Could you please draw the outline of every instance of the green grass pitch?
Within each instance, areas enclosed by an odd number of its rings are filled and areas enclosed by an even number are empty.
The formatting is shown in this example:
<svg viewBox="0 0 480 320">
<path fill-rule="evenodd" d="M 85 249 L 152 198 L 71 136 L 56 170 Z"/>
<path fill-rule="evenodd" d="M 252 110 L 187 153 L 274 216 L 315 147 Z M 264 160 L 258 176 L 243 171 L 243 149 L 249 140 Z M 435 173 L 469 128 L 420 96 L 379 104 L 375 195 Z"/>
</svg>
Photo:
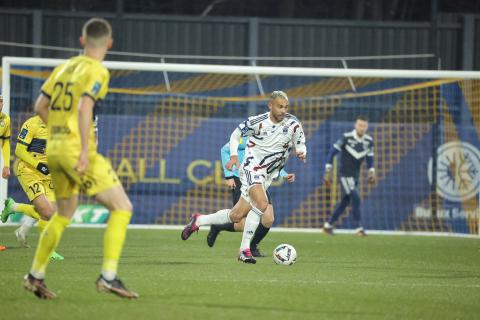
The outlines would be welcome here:
<svg viewBox="0 0 480 320">
<path fill-rule="evenodd" d="M 320 234 L 285 233 L 271 232 L 260 246 L 270 257 L 259 259 L 257 265 L 246 265 L 236 262 L 235 258 L 241 234 L 221 233 L 215 248 L 206 246 L 206 231 L 195 234 L 187 241 L 180 240 L 180 231 L 150 230 L 130 230 L 120 267 L 120 275 L 128 287 L 140 293 L 140 299 L 135 301 L 123 300 L 112 295 L 96 293 L 94 283 L 101 265 L 103 229 L 84 229 L 72 228 L 66 231 L 58 251 L 66 257 L 65 261 L 52 262 L 48 268 L 47 283 L 58 295 L 58 299 L 51 301 L 39 300 L 21 287 L 22 278 L 30 266 L 35 249 L 19 248 L 13 235 L 14 227 L 1 227 L 0 232 L 0 243 L 8 246 L 7 250 L 0 253 L 0 271 L 1 319 L 220 319 L 480 319 L 480 240 L 460 238 L 394 236 L 371 236 L 359 239 L 353 235 L 336 235 L 332 237 Z M 291 243 L 298 251 L 297 263 L 292 266 L 276 266 L 269 254 L 280 243 Z M 30 237 L 31 245 L 37 242 L 36 230 Z"/>
</svg>

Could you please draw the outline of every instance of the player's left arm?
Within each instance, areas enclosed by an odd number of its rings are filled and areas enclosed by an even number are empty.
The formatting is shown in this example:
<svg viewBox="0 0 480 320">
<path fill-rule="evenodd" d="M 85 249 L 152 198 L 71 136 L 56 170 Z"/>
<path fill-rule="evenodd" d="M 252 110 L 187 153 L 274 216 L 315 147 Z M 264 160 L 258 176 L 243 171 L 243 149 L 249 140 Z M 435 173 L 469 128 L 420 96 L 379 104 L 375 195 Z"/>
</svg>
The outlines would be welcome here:
<svg viewBox="0 0 480 320">
<path fill-rule="evenodd" d="M 374 147 L 373 140 L 372 140 L 369 147 L 369 151 L 367 154 L 366 158 L 366 162 L 368 170 L 368 182 L 370 183 L 374 183 L 376 180 L 376 175 L 374 165 Z"/>
<path fill-rule="evenodd" d="M 97 101 L 105 98 L 108 91 L 109 75 L 108 71 L 105 69 L 91 69 L 85 81 L 84 90 L 80 98 L 78 109 L 78 122 L 81 145 L 80 156 L 75 168 L 75 169 L 79 175 L 83 175 L 88 167 L 89 137 L 93 116 L 93 109 Z"/>
<path fill-rule="evenodd" d="M 88 167 L 88 161 L 89 139 L 89 133 L 92 120 L 94 106 L 95 102 L 90 96 L 85 95 L 80 98 L 78 113 L 79 129 L 81 144 L 80 156 L 75 168 L 75 169 L 79 175 L 83 175 Z"/>
<path fill-rule="evenodd" d="M 300 122 L 297 122 L 297 123 L 293 125 L 293 143 L 296 154 L 296 155 L 299 159 L 305 163 L 306 161 L 307 153 L 306 140 L 303 128 Z"/>
</svg>

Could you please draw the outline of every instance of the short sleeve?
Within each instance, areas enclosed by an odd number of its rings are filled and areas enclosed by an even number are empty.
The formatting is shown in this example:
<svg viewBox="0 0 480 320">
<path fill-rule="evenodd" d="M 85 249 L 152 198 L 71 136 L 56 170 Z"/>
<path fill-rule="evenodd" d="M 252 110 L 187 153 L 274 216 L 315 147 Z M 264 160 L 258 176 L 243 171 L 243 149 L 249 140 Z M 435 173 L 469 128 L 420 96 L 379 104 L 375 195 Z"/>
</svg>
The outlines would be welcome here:
<svg viewBox="0 0 480 320">
<path fill-rule="evenodd" d="M 9 139 L 11 134 L 10 117 L 8 116 L 6 116 L 3 121 L 4 131 L 3 129 L 3 134 L 1 134 L 0 139 L 5 140 Z"/>
<path fill-rule="evenodd" d="M 100 70 L 92 69 L 92 71 L 87 73 L 87 77 L 85 81 L 85 85 L 83 91 L 82 96 L 85 95 L 89 96 L 95 101 L 104 99 L 108 91 L 109 77 L 109 72 L 104 68 Z"/>
<path fill-rule="evenodd" d="M 55 79 L 58 72 L 62 67 L 64 65 L 60 65 L 55 68 L 47 79 L 42 86 L 40 92 L 41 90 L 41 93 L 50 99 L 53 94 L 55 82 Z"/>
<path fill-rule="evenodd" d="M 27 120 L 22 126 L 22 127 L 18 136 L 17 139 L 18 142 L 25 145 L 29 145 L 35 135 L 36 130 L 36 126 L 31 123 L 31 121 Z"/>
<path fill-rule="evenodd" d="M 345 144 L 346 139 L 345 138 L 343 135 L 342 138 L 341 138 L 334 143 L 333 146 L 333 147 L 339 151 L 341 151 Z"/>
</svg>

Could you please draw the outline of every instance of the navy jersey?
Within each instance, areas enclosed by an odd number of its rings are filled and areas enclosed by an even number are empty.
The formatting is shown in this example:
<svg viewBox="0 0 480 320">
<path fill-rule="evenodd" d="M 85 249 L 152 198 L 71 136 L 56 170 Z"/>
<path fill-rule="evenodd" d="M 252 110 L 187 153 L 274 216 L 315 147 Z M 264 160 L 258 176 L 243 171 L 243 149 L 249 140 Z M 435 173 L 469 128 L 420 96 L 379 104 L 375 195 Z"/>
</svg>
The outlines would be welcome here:
<svg viewBox="0 0 480 320">
<path fill-rule="evenodd" d="M 343 133 L 343 137 L 336 142 L 329 153 L 327 160 L 327 165 L 331 165 L 334 156 L 340 152 L 340 176 L 345 177 L 352 177 L 356 180 L 358 179 L 361 165 L 364 159 L 367 159 L 367 165 L 369 169 L 373 169 L 374 143 L 372 137 L 366 134 L 361 137 L 357 135 L 355 130 Z"/>
</svg>

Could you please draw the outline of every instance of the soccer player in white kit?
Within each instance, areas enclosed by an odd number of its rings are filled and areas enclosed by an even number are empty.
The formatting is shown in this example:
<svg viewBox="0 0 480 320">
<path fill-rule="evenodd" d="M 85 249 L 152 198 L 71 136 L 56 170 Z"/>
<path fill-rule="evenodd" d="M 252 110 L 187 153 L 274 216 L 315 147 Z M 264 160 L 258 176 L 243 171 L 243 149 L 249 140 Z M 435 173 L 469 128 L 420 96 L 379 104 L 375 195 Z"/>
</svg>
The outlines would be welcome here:
<svg viewBox="0 0 480 320">
<path fill-rule="evenodd" d="M 200 226 L 238 222 L 246 216 L 246 218 L 238 260 L 243 262 L 252 264 L 257 263 L 250 251 L 250 242 L 263 214 L 269 209 L 266 191 L 274 178 L 278 177 L 280 171 L 284 166 L 291 152 L 294 152 L 299 159 L 306 163 L 307 150 L 305 143 L 305 137 L 301 123 L 297 118 L 287 112 L 289 104 L 287 95 L 282 91 L 273 91 L 268 104 L 269 112 L 248 118 L 235 129 L 230 138 L 230 160 L 225 166 L 230 170 L 234 165 L 239 169 L 239 174 L 242 185 L 240 199 L 232 209 L 224 209 L 212 214 L 204 215 L 197 213 L 193 214 L 189 223 L 182 231 L 181 238 L 186 241 L 194 231 L 198 231 Z M 241 137 L 250 137 L 243 162 L 240 167 L 237 154 L 238 145 Z"/>
</svg>

